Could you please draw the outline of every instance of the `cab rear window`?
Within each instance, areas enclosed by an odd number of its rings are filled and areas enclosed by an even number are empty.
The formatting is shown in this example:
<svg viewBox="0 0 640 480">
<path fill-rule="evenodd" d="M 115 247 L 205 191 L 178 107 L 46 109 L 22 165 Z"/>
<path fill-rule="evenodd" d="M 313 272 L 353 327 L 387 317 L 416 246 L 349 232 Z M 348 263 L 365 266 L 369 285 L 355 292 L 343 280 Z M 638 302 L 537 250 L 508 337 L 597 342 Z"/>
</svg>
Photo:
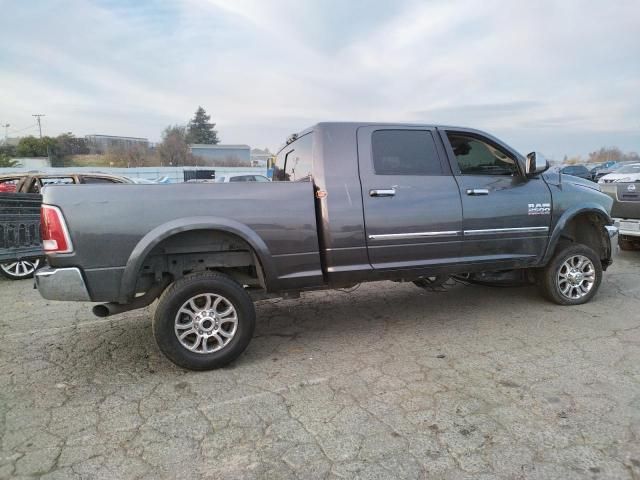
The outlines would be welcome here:
<svg viewBox="0 0 640 480">
<path fill-rule="evenodd" d="M 277 157 L 273 177 L 275 181 L 310 181 L 312 177 L 312 157 L 313 137 L 313 133 L 308 133 L 292 142 L 280 151 Z"/>
</svg>

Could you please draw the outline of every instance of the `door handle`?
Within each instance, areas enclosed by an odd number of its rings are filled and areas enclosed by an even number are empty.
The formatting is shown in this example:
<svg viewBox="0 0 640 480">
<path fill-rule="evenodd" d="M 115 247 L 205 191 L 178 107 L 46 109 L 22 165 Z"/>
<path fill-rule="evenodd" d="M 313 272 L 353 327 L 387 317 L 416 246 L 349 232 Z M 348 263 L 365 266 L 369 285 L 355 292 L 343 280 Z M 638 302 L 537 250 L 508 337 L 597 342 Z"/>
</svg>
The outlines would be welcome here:
<svg viewBox="0 0 640 480">
<path fill-rule="evenodd" d="M 487 195 L 489 194 L 489 190 L 484 188 L 478 188 L 474 189 L 466 189 L 466 194 L 472 196 Z"/>
<path fill-rule="evenodd" d="M 372 197 L 391 197 L 395 195 L 397 191 L 393 188 L 389 188 L 391 189 L 373 189 L 369 190 L 369 195 Z"/>
</svg>

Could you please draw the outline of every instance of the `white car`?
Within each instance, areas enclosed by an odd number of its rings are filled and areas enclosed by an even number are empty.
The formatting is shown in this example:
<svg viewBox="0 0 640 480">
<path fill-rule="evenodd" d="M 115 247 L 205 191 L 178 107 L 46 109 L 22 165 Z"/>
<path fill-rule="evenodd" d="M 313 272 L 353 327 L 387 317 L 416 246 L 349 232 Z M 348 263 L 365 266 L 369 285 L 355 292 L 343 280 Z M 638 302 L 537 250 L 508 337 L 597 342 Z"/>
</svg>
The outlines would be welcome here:
<svg viewBox="0 0 640 480">
<path fill-rule="evenodd" d="M 608 174 L 604 176 L 599 179 L 598 183 L 603 184 L 609 183 L 624 182 L 628 183 L 631 182 L 640 182 L 640 163 L 632 163 L 623 166 L 617 169 L 612 173 Z"/>
</svg>

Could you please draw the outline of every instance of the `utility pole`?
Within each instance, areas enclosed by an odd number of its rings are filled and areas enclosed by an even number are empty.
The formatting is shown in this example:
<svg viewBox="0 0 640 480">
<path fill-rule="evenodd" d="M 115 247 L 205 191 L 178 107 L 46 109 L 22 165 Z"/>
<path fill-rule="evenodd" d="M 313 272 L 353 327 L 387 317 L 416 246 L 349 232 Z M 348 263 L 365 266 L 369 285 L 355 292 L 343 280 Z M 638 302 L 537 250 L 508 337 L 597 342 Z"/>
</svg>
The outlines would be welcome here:
<svg viewBox="0 0 640 480">
<path fill-rule="evenodd" d="M 37 118 L 37 123 L 38 123 L 40 139 L 42 138 L 41 118 L 42 117 L 47 115 L 44 114 L 33 114 L 32 116 Z"/>
<path fill-rule="evenodd" d="M 11 126 L 9 125 L 11 124 L 7 123 L 1 126 L 5 128 L 5 145 L 9 144 L 8 143 L 8 128 Z"/>
</svg>

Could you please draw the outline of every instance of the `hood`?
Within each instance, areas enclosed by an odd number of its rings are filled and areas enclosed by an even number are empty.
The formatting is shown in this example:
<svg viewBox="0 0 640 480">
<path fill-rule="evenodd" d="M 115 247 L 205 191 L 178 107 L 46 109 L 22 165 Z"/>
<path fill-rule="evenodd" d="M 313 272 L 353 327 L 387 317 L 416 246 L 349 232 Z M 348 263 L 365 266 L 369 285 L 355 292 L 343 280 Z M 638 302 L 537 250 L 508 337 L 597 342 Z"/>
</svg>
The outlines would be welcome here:
<svg viewBox="0 0 640 480">
<path fill-rule="evenodd" d="M 572 175 L 562 174 L 562 183 L 569 183 L 580 186 L 589 188 L 600 192 L 600 188 L 598 184 L 590 180 L 578 177 Z"/>
<path fill-rule="evenodd" d="M 559 176 L 561 176 L 561 182 L 588 188 L 597 191 L 601 191 L 600 186 L 596 183 L 592 181 L 571 175 L 565 174 L 559 174 L 558 168 L 554 170 L 549 170 L 543 174 L 545 181 L 550 184 L 557 185 L 560 179 Z"/>
</svg>

